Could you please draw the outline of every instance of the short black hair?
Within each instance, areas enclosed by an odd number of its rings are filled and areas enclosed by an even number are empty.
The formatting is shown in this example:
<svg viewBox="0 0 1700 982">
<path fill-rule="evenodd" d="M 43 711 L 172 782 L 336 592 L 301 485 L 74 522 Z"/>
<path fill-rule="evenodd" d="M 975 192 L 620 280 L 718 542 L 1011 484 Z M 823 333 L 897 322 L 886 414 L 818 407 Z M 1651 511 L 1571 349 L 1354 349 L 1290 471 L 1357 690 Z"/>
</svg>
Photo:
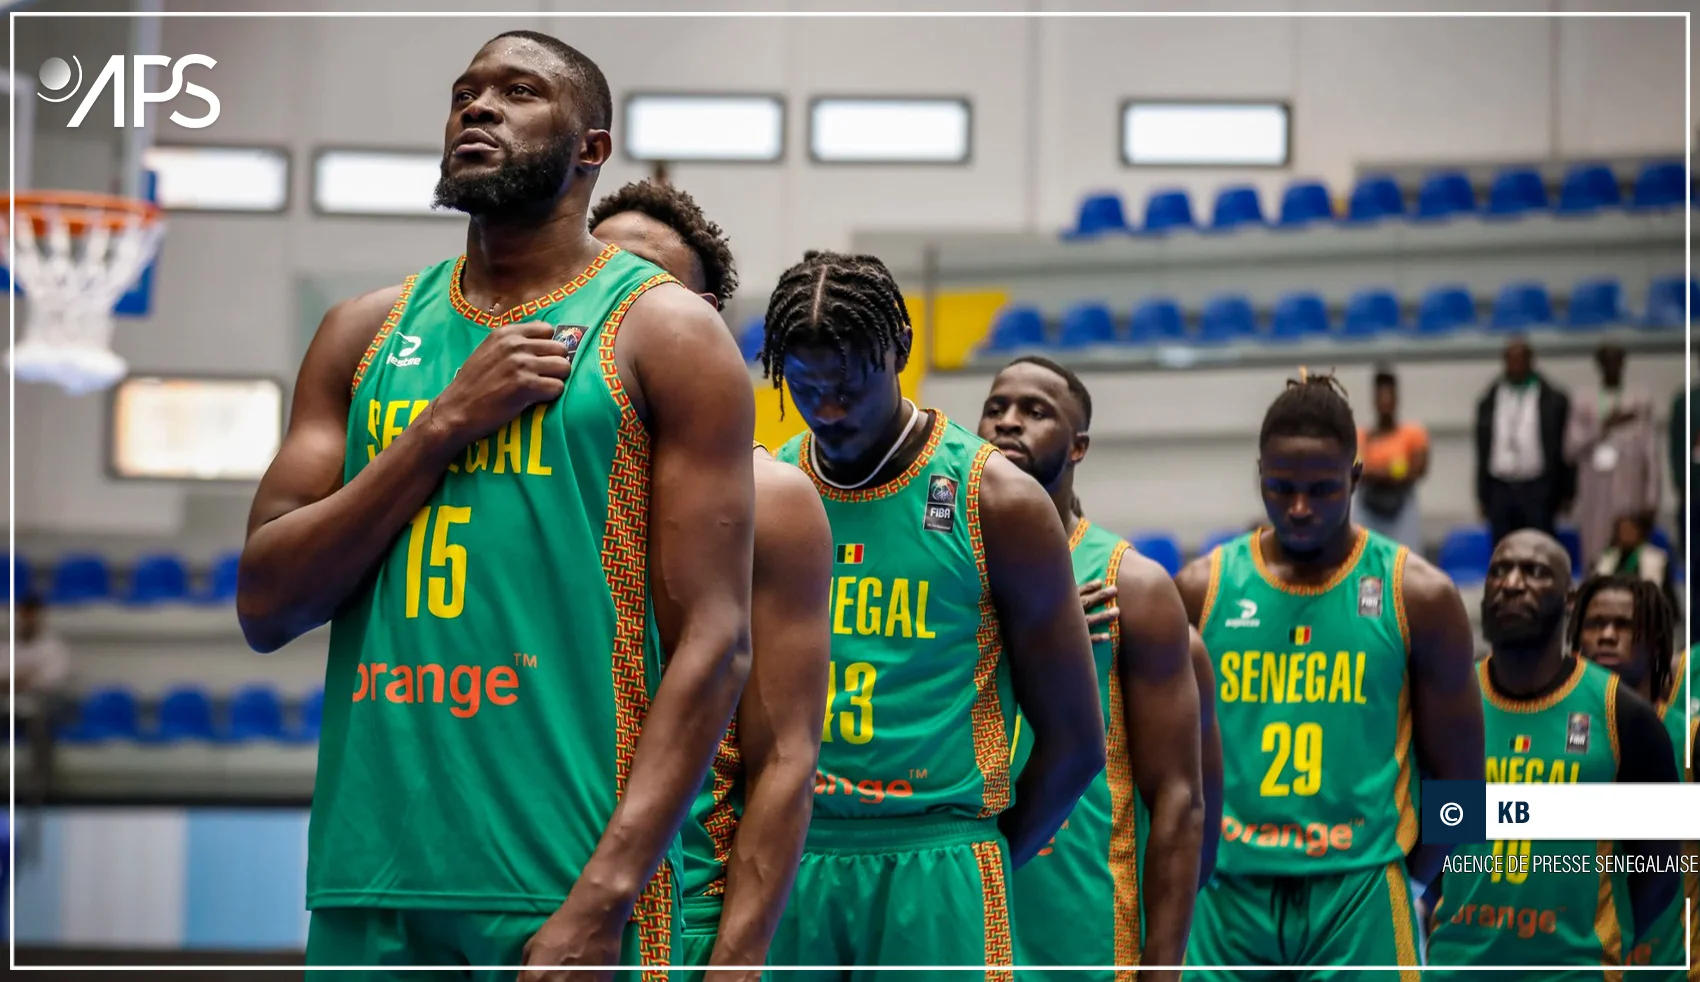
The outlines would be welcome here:
<svg viewBox="0 0 1700 982">
<path fill-rule="evenodd" d="M 765 373 L 776 389 L 783 385 L 783 362 L 787 347 L 800 341 L 821 340 L 835 345 L 843 359 L 843 371 L 847 377 L 852 345 L 864 352 L 872 368 L 881 368 L 887 351 L 896 351 L 900 360 L 909 354 L 911 321 L 902 293 L 889 269 L 878 257 L 817 250 L 806 252 L 802 261 L 783 272 L 771 295 L 764 325 L 764 341 L 761 357 Z"/>
<path fill-rule="evenodd" d="M 486 44 L 505 38 L 519 38 L 534 42 L 548 49 L 563 61 L 575 83 L 582 89 L 579 105 L 584 114 L 583 123 L 591 129 L 610 130 L 612 122 L 613 111 L 611 91 L 604 73 L 592 59 L 554 36 L 531 30 L 513 30 L 498 35 Z"/>
<path fill-rule="evenodd" d="M 1266 413 L 1259 436 L 1259 449 L 1264 448 L 1273 436 L 1298 436 L 1334 439 L 1355 458 L 1357 449 L 1357 429 L 1346 391 L 1333 373 L 1313 373 L 1301 365 L 1299 378 L 1288 380 L 1285 389 L 1272 403 Z"/>
<path fill-rule="evenodd" d="M 1082 432 L 1089 430 L 1092 416 L 1092 404 L 1090 394 L 1076 373 L 1064 366 L 1048 358 L 1037 355 L 1025 355 L 1011 361 L 1005 368 L 1024 363 L 1036 365 L 1062 377 L 1070 393 L 1079 403 L 1083 417 Z"/>
<path fill-rule="evenodd" d="M 1568 644 L 1571 651 L 1580 655 L 1582 627 L 1590 604 L 1600 593 L 1617 590 L 1630 594 L 1633 610 L 1633 633 L 1636 644 L 1644 645 L 1651 651 L 1650 681 L 1654 702 L 1664 699 L 1671 682 L 1673 653 L 1675 649 L 1675 614 L 1660 585 L 1638 576 L 1596 574 L 1584 580 L 1577 590 L 1568 631 Z"/>
<path fill-rule="evenodd" d="M 709 220 L 691 195 L 677 187 L 648 180 L 630 183 L 601 199 L 589 215 L 589 226 L 593 228 L 614 215 L 630 211 L 641 213 L 670 228 L 697 257 L 703 268 L 705 289 L 723 302 L 730 299 L 739 284 L 734 259 L 725 232 L 715 223 Z"/>
<path fill-rule="evenodd" d="M 1398 384 L 1398 379 L 1392 367 L 1388 365 L 1377 365 L 1374 370 L 1373 385 L 1377 387 L 1384 386 L 1391 386 L 1396 388 Z"/>
</svg>

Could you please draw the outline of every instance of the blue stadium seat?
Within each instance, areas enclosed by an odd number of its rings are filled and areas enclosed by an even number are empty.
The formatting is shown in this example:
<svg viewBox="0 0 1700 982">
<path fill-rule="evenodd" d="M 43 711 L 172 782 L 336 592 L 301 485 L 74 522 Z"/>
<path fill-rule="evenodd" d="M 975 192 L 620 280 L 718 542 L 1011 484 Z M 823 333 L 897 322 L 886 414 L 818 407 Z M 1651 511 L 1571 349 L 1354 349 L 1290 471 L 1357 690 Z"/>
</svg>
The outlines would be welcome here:
<svg viewBox="0 0 1700 982">
<path fill-rule="evenodd" d="M 1474 325 L 1476 321 L 1475 302 L 1468 290 L 1458 285 L 1444 285 L 1431 288 L 1423 297 L 1420 303 L 1417 320 L 1418 332 L 1425 334 L 1437 334 L 1446 333 L 1461 327 Z"/>
<path fill-rule="evenodd" d="M 223 736 L 228 740 L 235 742 L 257 739 L 282 739 L 285 734 L 282 703 L 277 693 L 269 687 L 257 685 L 241 689 L 232 697 L 228 727 Z"/>
<path fill-rule="evenodd" d="M 1133 311 L 1129 334 L 1130 343 L 1138 344 L 1179 342 L 1185 340 L 1185 322 L 1179 305 L 1170 297 L 1153 297 L 1140 302 Z"/>
<path fill-rule="evenodd" d="M 1673 552 L 1672 545 L 1669 535 L 1663 527 L 1655 525 L 1649 536 L 1649 543 L 1668 552 Z M 1677 563 L 1681 561 L 1679 550 L 1675 555 Z"/>
<path fill-rule="evenodd" d="M 24 556 L 9 556 L 9 567 L 11 571 L 10 589 L 13 601 L 20 601 L 32 596 L 32 569 L 30 563 Z"/>
<path fill-rule="evenodd" d="M 738 335 L 738 342 L 741 355 L 748 364 L 756 363 L 759 359 L 764 342 L 765 319 L 763 315 L 756 315 L 745 322 L 742 332 Z"/>
<path fill-rule="evenodd" d="M 1613 277 L 1578 282 L 1572 287 L 1565 319 L 1566 326 L 1580 329 L 1598 327 L 1618 323 L 1628 319 L 1622 304 L 1622 290 L 1620 282 Z"/>
<path fill-rule="evenodd" d="M 216 737 L 211 701 L 205 692 L 198 689 L 185 687 L 170 691 L 159 704 L 156 724 L 153 730 L 142 735 L 143 741 L 167 743 L 191 739 L 210 740 Z"/>
<path fill-rule="evenodd" d="M 1532 212 L 1546 210 L 1549 206 L 1549 197 L 1544 179 L 1539 172 L 1531 169 L 1517 168 L 1500 171 L 1490 186 L 1486 214 L 1503 217 L 1523 215 Z"/>
<path fill-rule="evenodd" d="M 90 554 L 71 554 L 61 558 L 54 568 L 48 603 L 66 605 L 108 599 L 111 594 L 111 575 L 106 562 L 102 557 Z"/>
<path fill-rule="evenodd" d="M 1641 209 L 1681 207 L 1687 203 L 1687 180 L 1683 163 L 1679 161 L 1648 162 L 1638 175 L 1633 192 L 1631 207 Z"/>
<path fill-rule="evenodd" d="M 1455 581 L 1464 584 L 1480 583 L 1485 577 L 1492 551 L 1492 543 L 1490 533 L 1484 525 L 1460 526 L 1449 531 L 1442 541 L 1437 556 L 1437 565 Z"/>
<path fill-rule="evenodd" d="M 139 731 L 139 715 L 135 696 L 124 689 L 105 688 L 90 693 L 82 700 L 76 722 L 60 733 L 61 739 L 74 743 L 93 743 L 115 739 L 135 739 Z"/>
<path fill-rule="evenodd" d="M 1416 213 L 1418 218 L 1435 219 L 1475 212 L 1477 207 L 1474 190 L 1467 177 L 1461 172 L 1440 172 L 1429 176 L 1420 188 Z"/>
<path fill-rule="evenodd" d="M 1383 288 L 1372 288 L 1358 292 L 1351 297 L 1345 311 L 1342 336 L 1352 338 L 1368 338 L 1384 332 L 1396 331 L 1400 327 L 1401 317 L 1399 301 L 1393 291 Z"/>
<path fill-rule="evenodd" d="M 1531 281 L 1506 284 L 1496 298 L 1492 316 L 1492 327 L 1496 330 L 1518 330 L 1552 325 L 1554 319 L 1550 297 L 1544 284 Z"/>
<path fill-rule="evenodd" d="M 1206 536 L 1200 547 L 1200 555 L 1209 555 L 1211 551 L 1245 534 L 1245 530 L 1237 527 L 1232 529 L 1219 529 Z"/>
<path fill-rule="evenodd" d="M 1203 308 L 1200 327 L 1200 341 L 1206 343 L 1221 343 L 1256 336 L 1256 315 L 1248 298 L 1239 293 L 1212 297 Z"/>
<path fill-rule="evenodd" d="M 1110 344 L 1116 341 L 1114 319 L 1108 307 L 1100 302 L 1082 302 L 1068 309 L 1062 319 L 1058 342 L 1059 346 L 1065 348 L 1077 348 L 1103 344 Z"/>
<path fill-rule="evenodd" d="M 1106 233 L 1123 233 L 1128 231 L 1121 196 L 1114 191 L 1087 195 L 1080 203 L 1075 227 L 1064 233 L 1066 238 L 1091 237 Z"/>
<path fill-rule="evenodd" d="M 1185 190 L 1154 191 L 1147 199 L 1142 232 L 1157 233 L 1173 228 L 1190 228 L 1195 225 L 1188 194 Z"/>
<path fill-rule="evenodd" d="M 1273 310 L 1270 333 L 1273 338 L 1295 340 L 1310 336 L 1326 335 L 1330 329 L 1329 314 L 1325 303 L 1319 294 L 1312 292 L 1299 292 L 1282 296 Z"/>
<path fill-rule="evenodd" d="M 122 598 L 124 603 L 132 605 L 149 605 L 165 602 L 186 600 L 189 594 L 187 569 L 181 557 L 165 554 L 140 556 L 132 570 L 129 586 Z"/>
<path fill-rule="evenodd" d="M 1289 185 L 1283 193 L 1278 223 L 1282 228 L 1297 228 L 1319 221 L 1330 221 L 1333 216 L 1331 199 L 1327 187 L 1319 182 L 1305 181 Z"/>
<path fill-rule="evenodd" d="M 1183 564 L 1183 556 L 1178 542 L 1171 536 L 1165 533 L 1151 533 L 1132 537 L 1131 543 L 1138 552 L 1163 567 L 1171 577 L 1178 573 Z"/>
<path fill-rule="evenodd" d="M 1037 308 L 1025 306 L 1004 307 L 996 317 L 984 348 L 990 352 L 1008 352 L 1027 347 L 1045 346 L 1047 342 L 1043 317 Z"/>
<path fill-rule="evenodd" d="M 1579 576 L 1583 573 L 1583 562 L 1580 530 L 1574 526 L 1564 526 L 1556 529 L 1556 538 L 1565 549 L 1571 560 L 1572 574 Z"/>
<path fill-rule="evenodd" d="M 1243 185 L 1223 188 L 1218 193 L 1213 207 L 1212 230 L 1228 230 L 1250 225 L 1261 225 L 1265 223 L 1257 188 Z"/>
<path fill-rule="evenodd" d="M 237 593 L 240 558 L 240 553 L 232 552 L 218 557 L 210 568 L 205 586 L 191 594 L 191 599 L 200 603 L 219 604 L 233 602 Z"/>
<path fill-rule="evenodd" d="M 299 720 L 296 726 L 289 729 L 286 738 L 296 742 L 312 742 L 318 739 L 321 725 L 324 690 L 320 689 L 309 694 L 303 701 L 299 709 Z"/>
<path fill-rule="evenodd" d="M 1403 192 L 1392 177 L 1384 175 L 1372 175 L 1364 178 L 1355 186 L 1349 200 L 1348 209 L 1348 221 L 1355 222 L 1375 221 L 1385 217 L 1402 217 L 1406 211 Z"/>
<path fill-rule="evenodd" d="M 1562 186 L 1557 209 L 1560 214 L 1588 214 L 1603 208 L 1620 206 L 1622 199 L 1621 190 L 1616 174 L 1607 166 L 1582 164 L 1569 169 Z"/>
<path fill-rule="evenodd" d="M 1654 279 L 1649 286 L 1647 306 L 1643 322 L 1647 327 L 1682 328 L 1686 325 L 1685 303 L 1690 293 L 1694 299 L 1688 304 L 1690 309 L 1700 309 L 1700 283 L 1690 281 L 1688 291 L 1684 290 L 1683 278 L 1679 275 Z"/>
</svg>

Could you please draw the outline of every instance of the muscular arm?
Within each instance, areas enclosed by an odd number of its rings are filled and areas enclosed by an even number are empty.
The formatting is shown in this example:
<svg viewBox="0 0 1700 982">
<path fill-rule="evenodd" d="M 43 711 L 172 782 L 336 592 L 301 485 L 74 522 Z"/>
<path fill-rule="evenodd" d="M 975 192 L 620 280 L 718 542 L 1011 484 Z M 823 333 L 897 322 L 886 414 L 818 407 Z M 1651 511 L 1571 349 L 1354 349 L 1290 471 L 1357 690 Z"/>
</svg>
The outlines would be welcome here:
<svg viewBox="0 0 1700 982">
<path fill-rule="evenodd" d="M 1223 805 L 1223 751 L 1220 733 L 1215 717 L 1215 678 L 1209 655 L 1197 628 L 1190 628 L 1190 658 L 1198 690 L 1201 736 L 1201 765 L 1205 806 L 1204 821 L 1199 860 L 1199 883 L 1200 889 L 1213 875 L 1219 843 Z"/>
<path fill-rule="evenodd" d="M 753 505 L 753 481 L 750 452 L 754 421 L 753 398 L 746 370 L 728 331 L 712 308 L 674 284 L 662 284 L 640 297 L 627 315 L 615 350 L 622 378 L 637 381 L 634 403 L 644 407 L 651 448 L 648 577 L 667 667 L 643 723 L 623 795 L 565 906 L 607 925 L 624 923 L 685 817 L 730 718 L 748 671 Z"/>
<path fill-rule="evenodd" d="M 1133 781 L 1151 816 L 1143 888 L 1147 921 L 1144 960 L 1156 965 L 1179 965 L 1183 960 L 1199 878 L 1199 855 L 1205 809 L 1200 762 L 1201 738 L 1197 682 L 1191 663 L 1191 633 L 1184 608 L 1174 584 L 1156 563 L 1128 552 L 1118 575 L 1121 641 L 1117 667 L 1123 695 L 1123 712 Z M 1158 973 L 1177 978 L 1179 973 Z"/>
<path fill-rule="evenodd" d="M 1675 783 L 1680 780 L 1676 752 L 1662 722 L 1651 705 L 1626 687 L 1620 686 L 1617 694 L 1615 726 L 1619 744 L 1619 764 L 1616 780 L 1621 783 Z M 1637 942 L 1644 937 L 1651 924 L 1676 898 L 1681 886 L 1681 874 L 1671 871 L 1680 849 L 1680 842 L 1663 840 L 1622 842 L 1624 854 L 1644 857 L 1646 862 L 1661 865 L 1665 871 L 1648 870 L 1628 873 L 1627 882 Z"/>
<path fill-rule="evenodd" d="M 342 481 L 352 378 L 360 359 L 400 292 L 397 286 L 339 304 L 326 314 L 304 359 L 296 382 L 288 429 L 278 454 L 259 484 L 250 513 L 247 538 L 240 565 L 237 611 L 246 639 L 253 649 L 268 653 L 328 620 L 371 570 L 435 488 L 455 450 L 439 427 L 409 426 L 344 487 Z"/>
<path fill-rule="evenodd" d="M 810 819 L 830 656 L 830 585 L 832 569 L 832 535 L 820 498 L 806 476 L 791 466 L 759 457 L 755 464 L 757 513 L 751 605 L 752 667 L 737 710 L 739 744 L 746 777 L 745 805 L 727 864 L 727 888 L 711 965 L 759 965 L 765 963 L 771 938 L 788 899 Z"/>
<path fill-rule="evenodd" d="M 1485 760 L 1482 698 L 1476 680 L 1473 631 L 1457 589 L 1446 576 L 1422 558 L 1409 554 L 1403 576 L 1403 594 L 1410 641 L 1409 671 L 1417 771 L 1423 776 L 1446 780 L 1484 780 Z M 1439 872 L 1452 846 L 1437 844 L 1418 844 L 1406 859 L 1410 876 L 1426 884 Z"/>
<path fill-rule="evenodd" d="M 1015 698 L 1033 738 L 1033 749 L 1014 790 L 1014 803 L 999 818 L 1014 867 L 1024 864 L 1055 833 L 1105 763 L 1105 729 L 1088 632 L 1077 591 L 1065 533 L 1055 507 L 1037 482 L 995 453 L 985 463 L 981 494 L 981 520 L 990 586 L 1010 664 Z"/>
</svg>

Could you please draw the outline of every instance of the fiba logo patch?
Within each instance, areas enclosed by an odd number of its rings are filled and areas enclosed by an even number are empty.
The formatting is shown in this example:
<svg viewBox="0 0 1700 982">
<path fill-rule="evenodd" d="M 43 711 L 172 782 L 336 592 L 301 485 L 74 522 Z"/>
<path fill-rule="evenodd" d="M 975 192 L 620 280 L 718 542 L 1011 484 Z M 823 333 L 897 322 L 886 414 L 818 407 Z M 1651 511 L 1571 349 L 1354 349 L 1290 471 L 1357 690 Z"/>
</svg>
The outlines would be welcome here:
<svg viewBox="0 0 1700 982">
<path fill-rule="evenodd" d="M 566 355 L 570 362 L 576 354 L 586 329 L 579 326 L 564 326 L 557 329 L 552 339 L 564 345 L 566 349 Z"/>
<path fill-rule="evenodd" d="M 185 128 L 202 129 L 218 121 L 221 110 L 219 99 L 209 88 L 184 80 L 184 70 L 189 67 L 215 68 L 216 60 L 204 54 L 191 54 L 176 59 L 162 55 L 120 55 L 111 56 L 67 124 L 68 128 L 78 128 L 109 86 L 113 92 L 113 126 L 122 128 L 127 125 L 138 128 L 145 125 L 144 107 L 150 103 L 167 103 L 182 93 L 205 103 L 208 111 L 192 118 L 174 110 L 169 117 L 172 122 Z M 79 59 L 73 55 L 68 63 L 64 58 L 50 57 L 41 64 L 37 78 L 43 90 L 37 93 L 39 99 L 56 104 L 68 102 L 81 91 L 85 75 Z M 149 67 L 170 69 L 171 82 L 168 88 L 156 92 L 147 88 Z M 129 124 L 125 120 L 125 89 L 127 80 L 133 90 L 129 101 L 131 109 Z"/>
<path fill-rule="evenodd" d="M 1368 618 L 1380 618 L 1382 611 L 1383 580 L 1378 577 L 1364 577 L 1360 580 L 1358 604 L 1360 616 Z"/>
<path fill-rule="evenodd" d="M 958 484 L 955 480 L 943 475 L 930 475 L 924 510 L 923 529 L 948 533 L 953 531 Z"/>
<path fill-rule="evenodd" d="M 1587 754 L 1590 740 L 1591 718 L 1587 713 L 1576 712 L 1569 715 L 1568 720 L 1565 752 L 1573 754 Z"/>
</svg>

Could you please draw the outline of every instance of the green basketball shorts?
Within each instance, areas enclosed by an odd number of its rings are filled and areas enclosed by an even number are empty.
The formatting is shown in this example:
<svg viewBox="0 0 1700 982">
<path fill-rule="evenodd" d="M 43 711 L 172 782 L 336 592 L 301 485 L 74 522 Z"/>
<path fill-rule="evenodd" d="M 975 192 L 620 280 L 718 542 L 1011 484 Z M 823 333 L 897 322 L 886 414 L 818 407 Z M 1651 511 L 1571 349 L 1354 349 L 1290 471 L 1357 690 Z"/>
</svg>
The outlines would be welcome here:
<svg viewBox="0 0 1700 982">
<path fill-rule="evenodd" d="M 831 969 L 826 966 L 959 966 L 973 970 L 891 973 L 892 982 L 926 982 L 931 979 L 978 980 L 987 975 L 981 966 L 1010 966 L 1012 958 L 1006 891 L 1010 871 L 1007 849 L 994 821 L 932 815 L 889 819 L 815 819 L 811 824 L 792 894 L 771 947 L 769 965 L 821 967 L 814 971 L 775 973 L 774 978 L 788 982 L 818 982 L 873 979 L 879 972 Z"/>
<path fill-rule="evenodd" d="M 1293 982 L 1293 973 L 1256 971 L 1263 966 L 1317 966 L 1319 970 L 1304 976 L 1308 980 L 1419 982 L 1418 924 L 1410 886 L 1402 862 L 1357 872 L 1309 877 L 1240 877 L 1219 875 L 1199 894 L 1185 963 L 1207 967 L 1185 971 L 1184 982 Z M 1345 971 L 1341 966 L 1409 966 L 1409 970 L 1370 972 Z M 1238 967 L 1234 972 L 1210 970 L 1221 967 Z"/>
<path fill-rule="evenodd" d="M 670 973 L 671 982 L 701 982 L 704 976 L 702 969 L 708 965 L 718 936 L 718 927 L 723 905 L 723 898 L 719 896 L 685 897 L 681 903 L 683 918 L 682 930 L 674 949 L 674 965 L 690 967 Z"/>
<path fill-rule="evenodd" d="M 492 913 L 376 908 L 325 908 L 312 911 L 306 954 L 309 982 L 419 982 L 423 980 L 475 980 L 479 982 L 513 982 L 515 971 L 475 970 L 448 966 L 478 966 L 486 969 L 522 965 L 524 945 L 548 917 L 541 914 Z M 637 926 L 631 923 L 625 934 L 620 964 L 634 966 L 641 964 Z M 371 966 L 368 971 L 313 971 L 314 966 Z M 618 982 L 639 982 L 641 973 L 635 970 L 618 974 Z M 406 971 L 405 966 L 442 967 L 443 971 Z"/>
</svg>

